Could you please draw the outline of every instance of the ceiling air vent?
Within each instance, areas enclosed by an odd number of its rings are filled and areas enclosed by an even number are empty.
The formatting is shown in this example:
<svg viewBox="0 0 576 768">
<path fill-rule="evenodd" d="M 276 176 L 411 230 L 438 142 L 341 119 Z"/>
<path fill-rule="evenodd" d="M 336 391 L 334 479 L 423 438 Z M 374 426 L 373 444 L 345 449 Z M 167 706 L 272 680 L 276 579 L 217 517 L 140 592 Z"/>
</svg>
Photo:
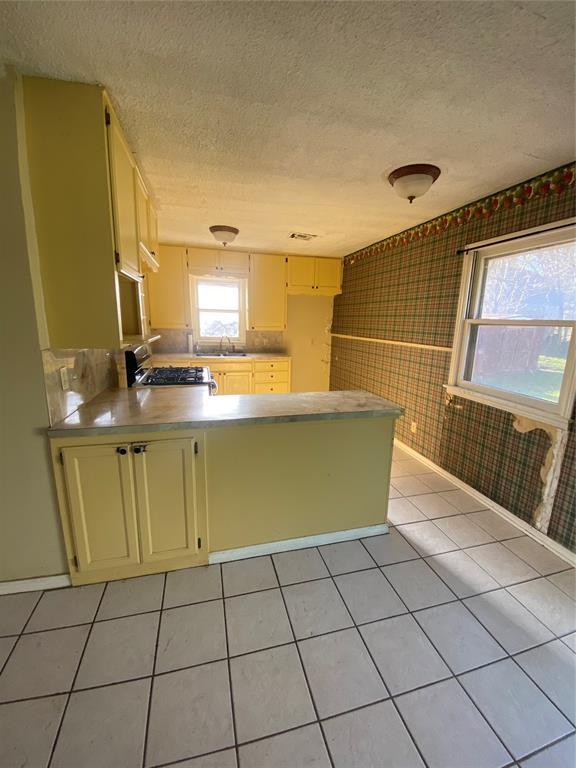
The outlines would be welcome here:
<svg viewBox="0 0 576 768">
<path fill-rule="evenodd" d="M 294 232 L 290 233 L 289 238 L 299 240 L 303 240 L 308 241 L 313 239 L 317 237 L 317 235 L 306 233 L 297 232 Z"/>
</svg>

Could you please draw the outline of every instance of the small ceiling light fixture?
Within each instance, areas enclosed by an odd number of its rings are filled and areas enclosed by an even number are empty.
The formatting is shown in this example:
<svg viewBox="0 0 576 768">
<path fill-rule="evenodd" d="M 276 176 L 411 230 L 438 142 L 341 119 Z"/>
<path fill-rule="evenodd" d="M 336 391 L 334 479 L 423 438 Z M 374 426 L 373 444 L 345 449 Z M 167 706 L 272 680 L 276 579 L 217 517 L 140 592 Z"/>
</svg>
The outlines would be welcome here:
<svg viewBox="0 0 576 768">
<path fill-rule="evenodd" d="M 396 193 L 401 197 L 407 199 L 412 203 L 414 199 L 423 195 L 427 192 L 439 176 L 441 172 L 437 166 L 428 164 L 413 164 L 401 167 L 391 172 L 388 176 L 388 180 Z"/>
<path fill-rule="evenodd" d="M 234 227 L 222 225 L 213 225 L 208 228 L 216 240 L 226 246 L 233 241 L 239 233 L 238 229 Z"/>
</svg>

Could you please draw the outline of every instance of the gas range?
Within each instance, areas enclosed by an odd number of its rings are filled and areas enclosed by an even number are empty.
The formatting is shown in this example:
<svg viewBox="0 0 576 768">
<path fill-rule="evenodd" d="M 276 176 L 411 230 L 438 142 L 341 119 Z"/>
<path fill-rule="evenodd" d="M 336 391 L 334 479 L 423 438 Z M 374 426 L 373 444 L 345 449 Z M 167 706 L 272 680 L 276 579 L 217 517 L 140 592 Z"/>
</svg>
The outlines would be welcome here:
<svg viewBox="0 0 576 768">
<path fill-rule="evenodd" d="M 128 387 L 165 386 L 207 386 L 211 395 L 216 392 L 216 384 L 210 373 L 210 368 L 203 366 L 177 367 L 148 367 L 147 364 L 151 357 L 151 351 L 149 345 L 142 345 L 134 350 L 125 351 L 126 373 Z"/>
<path fill-rule="evenodd" d="M 154 367 L 146 369 L 139 379 L 135 383 L 139 386 L 160 386 L 183 385 L 209 385 L 211 381 L 211 376 L 209 368 L 205 367 L 195 366 L 193 367 Z"/>
</svg>

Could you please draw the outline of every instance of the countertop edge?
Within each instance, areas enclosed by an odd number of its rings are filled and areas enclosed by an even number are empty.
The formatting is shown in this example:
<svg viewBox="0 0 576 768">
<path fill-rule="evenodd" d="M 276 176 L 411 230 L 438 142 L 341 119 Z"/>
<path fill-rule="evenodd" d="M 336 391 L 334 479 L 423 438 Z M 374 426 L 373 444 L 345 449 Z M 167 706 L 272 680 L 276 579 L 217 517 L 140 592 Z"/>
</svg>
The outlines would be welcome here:
<svg viewBox="0 0 576 768">
<path fill-rule="evenodd" d="M 151 432 L 163 432 L 202 429 L 225 428 L 231 426 L 245 426 L 259 424 L 288 423 L 303 421 L 323 421 L 368 418 L 397 418 L 404 414 L 404 409 L 398 408 L 364 410 L 360 411 L 334 412 L 243 417 L 239 417 L 158 423 L 102 427 L 71 427 L 60 429 L 56 427 L 47 429 L 48 438 L 69 438 Z"/>
</svg>

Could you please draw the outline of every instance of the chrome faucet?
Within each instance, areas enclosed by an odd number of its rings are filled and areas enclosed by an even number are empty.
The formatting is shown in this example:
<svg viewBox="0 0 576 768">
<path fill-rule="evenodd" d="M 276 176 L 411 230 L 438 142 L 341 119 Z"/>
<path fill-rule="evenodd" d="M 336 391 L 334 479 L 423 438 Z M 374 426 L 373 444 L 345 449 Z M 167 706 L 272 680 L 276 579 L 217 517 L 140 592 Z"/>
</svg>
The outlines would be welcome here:
<svg viewBox="0 0 576 768">
<path fill-rule="evenodd" d="M 221 355 L 223 352 L 223 347 L 224 339 L 226 339 L 228 343 L 228 353 L 234 353 L 235 351 L 235 346 L 231 341 L 231 339 L 227 336 L 223 336 L 220 338 L 219 351 Z"/>
</svg>

